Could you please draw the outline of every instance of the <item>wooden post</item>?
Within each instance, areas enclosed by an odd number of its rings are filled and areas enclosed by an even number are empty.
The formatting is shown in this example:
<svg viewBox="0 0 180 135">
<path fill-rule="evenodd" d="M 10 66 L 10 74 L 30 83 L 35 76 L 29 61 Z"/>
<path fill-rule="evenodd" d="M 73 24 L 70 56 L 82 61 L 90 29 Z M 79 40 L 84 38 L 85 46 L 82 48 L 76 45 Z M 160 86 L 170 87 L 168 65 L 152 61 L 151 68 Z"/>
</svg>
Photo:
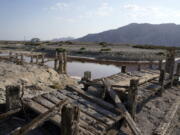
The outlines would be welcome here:
<svg viewBox="0 0 180 135">
<path fill-rule="evenodd" d="M 61 134 L 64 135 L 78 135 L 79 133 L 79 120 L 80 112 L 78 107 L 74 106 L 70 105 L 72 104 L 68 104 L 64 106 L 63 105 L 62 112 L 61 128 Z"/>
<path fill-rule="evenodd" d="M 42 55 L 42 65 L 44 65 L 44 55 Z"/>
<path fill-rule="evenodd" d="M 131 115 L 133 119 L 135 119 L 137 104 L 137 100 L 138 88 L 139 80 L 135 80 L 134 79 L 130 80 L 130 86 L 128 92 L 128 106 L 129 112 Z"/>
<path fill-rule="evenodd" d="M 177 85 L 178 84 L 180 80 L 179 81 L 180 75 L 180 63 L 177 63 L 176 73 L 174 79 L 174 84 Z"/>
<path fill-rule="evenodd" d="M 6 107 L 7 111 L 19 108 L 20 106 L 20 86 L 6 86 Z"/>
<path fill-rule="evenodd" d="M 12 58 L 12 52 L 9 52 L 9 58 Z"/>
<path fill-rule="evenodd" d="M 150 61 L 149 64 L 149 68 L 152 69 L 153 69 L 153 61 Z"/>
<path fill-rule="evenodd" d="M 92 80 L 91 79 L 91 72 L 89 71 L 85 71 L 84 74 L 83 80 L 88 81 Z"/>
<path fill-rule="evenodd" d="M 21 64 L 23 64 L 23 60 L 24 58 L 23 54 L 21 54 Z"/>
<path fill-rule="evenodd" d="M 166 59 L 165 71 L 171 75 L 169 76 L 171 80 L 172 76 L 173 77 L 174 70 L 175 58 L 175 50 L 173 49 L 174 50 L 169 50 L 167 54 Z"/>
<path fill-rule="evenodd" d="M 126 66 L 122 66 L 121 69 L 121 73 L 126 73 Z"/>
<path fill-rule="evenodd" d="M 54 63 L 54 69 L 57 70 L 57 58 L 55 58 Z"/>
<path fill-rule="evenodd" d="M 58 72 L 61 74 L 63 74 L 63 54 L 61 53 L 59 53 L 59 61 Z"/>
<path fill-rule="evenodd" d="M 63 52 L 63 63 L 64 61 L 63 66 L 63 71 L 65 75 L 67 72 L 67 52 Z"/>
<path fill-rule="evenodd" d="M 29 56 L 31 57 L 30 63 L 33 63 L 33 55 Z"/>
<path fill-rule="evenodd" d="M 138 63 L 138 65 L 137 70 L 140 71 L 141 71 L 141 64 Z"/>
<path fill-rule="evenodd" d="M 36 64 L 38 64 L 38 55 L 36 55 Z"/>
<path fill-rule="evenodd" d="M 162 68 L 163 61 L 161 60 L 159 60 L 159 65 L 158 69 L 161 70 Z"/>
<path fill-rule="evenodd" d="M 164 84 L 165 74 L 165 70 L 160 70 L 160 72 L 159 83 L 161 87 L 160 89 L 160 93 L 159 93 L 161 97 L 164 90 Z"/>
</svg>

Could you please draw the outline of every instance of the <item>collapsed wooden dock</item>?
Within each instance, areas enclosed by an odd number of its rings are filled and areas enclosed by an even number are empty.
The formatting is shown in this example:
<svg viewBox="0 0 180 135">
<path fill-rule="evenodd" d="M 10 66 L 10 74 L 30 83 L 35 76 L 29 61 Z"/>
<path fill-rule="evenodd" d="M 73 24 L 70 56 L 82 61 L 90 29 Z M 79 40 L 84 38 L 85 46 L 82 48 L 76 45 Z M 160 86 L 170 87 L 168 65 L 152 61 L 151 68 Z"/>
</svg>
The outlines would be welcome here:
<svg viewBox="0 0 180 135">
<path fill-rule="evenodd" d="M 150 69 L 142 70 L 139 66 L 138 71 L 132 72 L 127 72 L 123 66 L 122 68 L 122 72 L 108 77 L 99 79 L 91 80 L 90 73 L 87 71 L 81 81 L 84 86 L 83 89 L 78 86 L 68 86 L 64 89 L 57 89 L 52 92 L 40 95 L 36 97 L 30 98 L 26 98 L 20 97 L 20 86 L 13 86 L 7 87 L 6 99 L 6 103 L 8 112 L 4 114 L 0 114 L 0 118 L 4 118 L 17 112 L 20 111 L 22 106 L 32 110 L 40 115 L 34 119 L 28 124 L 21 127 L 13 130 L 10 134 L 15 135 L 19 135 L 24 134 L 34 129 L 40 125 L 45 121 L 49 120 L 57 126 L 61 127 L 61 135 L 111 135 L 111 131 L 115 129 L 119 135 L 124 131 L 129 134 L 139 135 L 143 135 L 136 122 L 135 122 L 137 107 L 138 104 L 142 105 L 146 102 L 148 102 L 150 97 L 153 95 L 163 96 L 162 95 L 166 88 L 170 89 L 174 85 L 179 85 L 180 69 L 180 64 L 177 65 L 177 69 L 174 75 L 174 63 L 170 62 L 169 67 L 162 68 L 162 65 L 160 65 L 159 69 Z M 158 128 L 154 131 L 152 131 L 152 134 L 157 135 L 165 135 L 179 107 L 180 102 L 175 103 L 165 117 L 169 119 L 166 123 L 162 122 Z M 99 91 L 101 91 L 100 95 L 94 95 L 89 92 L 89 87 L 95 87 Z M 127 125 L 128 129 L 122 129 L 122 124 Z M 107 96 L 109 100 L 107 100 Z"/>
</svg>

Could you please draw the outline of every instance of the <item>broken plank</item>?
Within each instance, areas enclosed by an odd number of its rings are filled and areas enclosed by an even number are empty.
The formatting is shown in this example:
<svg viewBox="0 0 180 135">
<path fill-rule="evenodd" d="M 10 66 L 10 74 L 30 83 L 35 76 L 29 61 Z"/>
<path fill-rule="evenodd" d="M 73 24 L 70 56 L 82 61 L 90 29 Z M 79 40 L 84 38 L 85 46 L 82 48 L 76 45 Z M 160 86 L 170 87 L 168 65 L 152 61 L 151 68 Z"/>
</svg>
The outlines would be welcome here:
<svg viewBox="0 0 180 135">
<path fill-rule="evenodd" d="M 92 118 L 93 117 L 98 120 L 103 121 L 101 122 L 105 123 L 109 125 L 111 125 L 115 122 L 114 120 L 110 118 L 105 115 L 98 112 L 97 109 L 93 109 L 90 107 L 89 107 L 81 101 L 81 102 L 79 101 L 83 98 L 76 95 L 73 95 L 73 93 L 67 93 L 66 95 L 66 90 L 60 90 L 57 92 L 59 92 L 67 96 L 68 97 L 72 98 L 72 102 L 76 104 L 78 104 L 78 106 L 81 106 L 79 107 L 83 109 L 81 110 L 85 112 L 83 113 L 88 113 L 88 116 L 89 114 Z"/>
<path fill-rule="evenodd" d="M 63 95 L 65 95 L 69 96 L 75 100 L 76 100 L 81 103 L 85 105 L 85 106 L 89 106 L 88 107 L 93 109 L 102 114 L 116 121 L 118 121 L 116 120 L 120 118 L 117 118 L 120 116 L 118 115 L 117 115 L 109 111 L 94 103 L 84 99 L 85 98 L 83 98 L 79 96 L 75 96 L 79 93 L 75 92 L 71 92 L 66 90 L 60 90 L 58 91 L 65 94 Z"/>
<path fill-rule="evenodd" d="M 121 101 L 116 93 L 116 92 L 111 89 L 111 86 L 107 80 L 104 80 L 105 87 L 109 93 L 109 94 L 116 104 L 119 108 L 122 114 L 125 118 L 129 126 L 135 135 L 142 135 L 141 131 L 140 130 L 137 126 L 136 124 L 127 110 L 124 105 Z"/>
<path fill-rule="evenodd" d="M 62 97 L 67 98 L 68 98 L 71 103 L 75 104 L 80 107 L 81 112 L 82 112 L 86 115 L 90 116 L 91 117 L 97 121 L 98 121 L 102 124 L 108 126 L 112 125 L 114 122 L 113 120 L 109 119 L 109 118 L 104 116 L 100 114 L 94 110 L 93 110 L 90 108 L 89 108 L 86 106 L 80 103 L 78 103 L 78 101 L 73 99 L 73 98 L 67 96 L 57 91 L 54 91 L 53 94 L 54 94 L 60 98 Z"/>
<path fill-rule="evenodd" d="M 105 109 L 107 109 L 107 110 L 112 112 L 113 113 L 117 114 L 118 116 L 120 114 L 119 111 L 116 110 L 114 105 L 113 105 L 98 98 L 93 96 L 86 92 L 80 89 L 73 85 L 68 85 L 67 88 L 67 90 L 71 91 L 74 92 L 72 91 L 76 92 L 83 97 L 91 101 L 92 102 L 93 102 L 102 107 Z"/>
<path fill-rule="evenodd" d="M 54 112 L 57 107 L 58 109 L 62 107 L 63 105 L 67 103 L 67 100 L 62 100 L 64 101 L 61 101 L 57 104 L 51 108 L 47 111 L 41 114 L 34 119 L 29 123 L 21 128 L 19 128 L 12 133 L 12 135 L 24 135 L 28 133 L 30 131 L 34 129 L 40 125 L 45 121 L 51 117 L 53 114 L 54 116 Z"/>
</svg>

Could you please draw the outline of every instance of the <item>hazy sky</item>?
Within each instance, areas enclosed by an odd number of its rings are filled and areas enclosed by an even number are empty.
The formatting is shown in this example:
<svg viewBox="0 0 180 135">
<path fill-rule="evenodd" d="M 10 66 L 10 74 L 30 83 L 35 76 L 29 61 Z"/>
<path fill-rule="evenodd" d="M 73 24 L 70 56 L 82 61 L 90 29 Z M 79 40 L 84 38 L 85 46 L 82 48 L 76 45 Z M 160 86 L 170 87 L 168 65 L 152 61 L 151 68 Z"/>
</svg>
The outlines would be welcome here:
<svg viewBox="0 0 180 135">
<path fill-rule="evenodd" d="M 38 37 L 43 40 L 47 40 L 55 38 L 71 36 L 76 37 L 80 37 L 85 35 L 89 33 L 93 33 L 100 32 L 105 30 L 117 28 L 128 24 L 133 22 L 142 23 L 175 23 L 180 24 L 180 7 L 179 9 L 180 1 L 178 0 L 0 0 L 0 40 L 23 40 L 25 35 L 26 39 L 34 37 Z"/>
</svg>

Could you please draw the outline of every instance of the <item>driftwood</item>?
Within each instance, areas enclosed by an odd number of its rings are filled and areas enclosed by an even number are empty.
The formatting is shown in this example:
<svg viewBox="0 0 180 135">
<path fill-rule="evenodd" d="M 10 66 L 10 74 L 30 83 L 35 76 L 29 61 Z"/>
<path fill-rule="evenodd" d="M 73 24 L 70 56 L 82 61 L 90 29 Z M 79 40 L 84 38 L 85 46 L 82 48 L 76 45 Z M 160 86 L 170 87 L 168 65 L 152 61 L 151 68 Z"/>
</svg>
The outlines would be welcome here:
<svg viewBox="0 0 180 135">
<path fill-rule="evenodd" d="M 119 98 L 115 91 L 112 90 L 111 87 L 110 83 L 106 80 L 104 80 L 105 87 L 109 93 L 112 99 L 114 100 L 116 104 L 119 109 L 119 110 L 125 118 L 128 124 L 135 135 L 142 135 L 141 131 L 140 130 L 137 126 L 136 124 L 127 110 L 124 105 Z"/>
<path fill-rule="evenodd" d="M 154 135 L 166 135 L 166 133 L 167 133 L 169 128 L 170 128 L 171 123 L 176 114 L 179 107 L 180 102 L 180 98 L 176 103 L 175 102 L 165 116 L 164 119 L 160 124 L 158 128 L 154 131 Z"/>
<path fill-rule="evenodd" d="M 62 100 L 64 101 L 61 101 L 53 107 L 46 112 L 42 114 L 41 114 L 37 117 L 34 119 L 29 123 L 21 128 L 21 127 L 16 129 L 13 131 L 12 131 L 11 135 L 24 135 L 30 131 L 34 129 L 40 125 L 50 117 L 54 115 L 55 115 L 56 111 L 57 108 L 58 110 L 59 111 L 62 106 L 67 103 L 67 100 Z"/>
</svg>

